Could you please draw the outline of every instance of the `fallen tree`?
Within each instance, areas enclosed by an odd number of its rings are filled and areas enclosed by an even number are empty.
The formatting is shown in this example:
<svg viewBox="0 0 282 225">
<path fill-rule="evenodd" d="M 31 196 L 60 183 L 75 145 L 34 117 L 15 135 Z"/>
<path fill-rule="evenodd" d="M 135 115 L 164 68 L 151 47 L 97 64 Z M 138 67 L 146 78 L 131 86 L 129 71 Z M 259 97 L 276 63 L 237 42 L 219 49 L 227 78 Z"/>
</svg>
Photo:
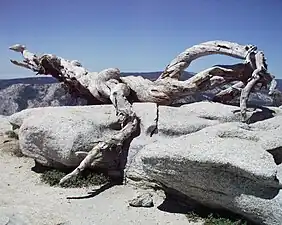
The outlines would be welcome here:
<svg viewBox="0 0 282 225">
<path fill-rule="evenodd" d="M 70 178 L 78 174 L 90 165 L 93 167 L 103 156 L 103 151 L 113 150 L 122 151 L 123 142 L 131 136 L 138 126 L 138 120 L 132 108 L 132 102 L 153 102 L 159 105 L 170 105 L 176 100 L 182 97 L 209 90 L 228 84 L 232 85 L 214 96 L 214 101 L 225 103 L 240 95 L 240 101 L 241 113 L 243 121 L 247 121 L 247 103 L 250 92 L 259 87 L 269 88 L 269 94 L 272 94 L 276 86 L 276 82 L 273 76 L 267 70 L 266 60 L 262 51 L 257 51 L 257 47 L 252 45 L 240 45 L 236 43 L 224 41 L 210 41 L 192 47 L 187 49 L 171 61 L 157 80 L 151 81 L 142 77 L 138 76 L 121 77 L 119 69 L 115 68 L 106 69 L 98 73 L 89 72 L 76 60 L 70 61 L 54 55 L 46 54 L 39 56 L 29 52 L 24 46 L 18 44 L 10 47 L 11 50 L 21 53 L 24 59 L 22 62 L 11 60 L 13 64 L 32 70 L 38 74 L 51 75 L 66 86 L 70 93 L 87 100 L 88 104 L 103 104 L 112 103 L 116 110 L 118 121 L 121 125 L 121 129 L 118 134 L 107 141 L 102 141 L 97 143 L 90 152 L 76 152 L 76 154 L 84 157 L 79 166 L 71 173 L 60 180 L 61 184 Z M 217 65 L 198 73 L 189 79 L 184 81 L 179 80 L 183 71 L 189 66 L 192 61 L 200 57 L 214 54 L 221 54 L 245 60 L 241 63 L 232 65 Z"/>
</svg>

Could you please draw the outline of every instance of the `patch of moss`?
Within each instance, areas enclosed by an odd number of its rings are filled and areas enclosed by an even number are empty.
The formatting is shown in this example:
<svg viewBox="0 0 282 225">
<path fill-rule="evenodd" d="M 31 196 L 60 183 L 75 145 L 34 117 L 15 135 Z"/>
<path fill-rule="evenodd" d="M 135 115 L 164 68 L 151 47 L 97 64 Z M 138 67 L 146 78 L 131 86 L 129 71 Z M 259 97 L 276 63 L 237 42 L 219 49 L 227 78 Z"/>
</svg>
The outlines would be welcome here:
<svg viewBox="0 0 282 225">
<path fill-rule="evenodd" d="M 21 151 L 20 148 L 17 148 L 13 150 L 12 155 L 16 156 L 17 157 L 24 157 L 24 155 Z"/>
<path fill-rule="evenodd" d="M 214 216 L 215 215 L 211 214 L 205 219 L 204 225 L 247 225 L 247 222 L 240 220 L 233 220 L 226 218 Z"/>
<path fill-rule="evenodd" d="M 245 225 L 249 224 L 245 221 L 240 219 L 236 219 L 232 218 L 232 219 L 224 217 L 219 216 L 221 215 L 216 215 L 212 214 L 212 213 L 207 216 L 203 216 L 198 214 L 194 212 L 190 212 L 186 214 L 187 219 L 191 222 L 195 222 L 204 221 L 203 225 Z"/>
<path fill-rule="evenodd" d="M 101 185 L 106 183 L 109 182 L 109 177 L 108 177 L 102 173 L 92 172 L 94 171 L 89 170 L 85 170 L 79 175 L 70 179 L 63 184 L 62 187 L 71 188 L 82 187 L 86 187 L 96 185 Z M 41 175 L 41 181 L 50 185 L 51 186 L 55 186 L 59 185 L 59 180 L 71 171 L 60 171 L 56 169 L 52 169 L 50 170 L 44 171 Z"/>
<path fill-rule="evenodd" d="M 5 133 L 6 136 L 7 134 L 8 138 L 13 138 L 18 140 L 19 138 L 17 133 L 11 130 L 7 131 Z"/>
<path fill-rule="evenodd" d="M 197 222 L 203 219 L 199 216 L 199 215 L 194 212 L 190 212 L 186 214 L 186 216 L 189 222 Z"/>
</svg>

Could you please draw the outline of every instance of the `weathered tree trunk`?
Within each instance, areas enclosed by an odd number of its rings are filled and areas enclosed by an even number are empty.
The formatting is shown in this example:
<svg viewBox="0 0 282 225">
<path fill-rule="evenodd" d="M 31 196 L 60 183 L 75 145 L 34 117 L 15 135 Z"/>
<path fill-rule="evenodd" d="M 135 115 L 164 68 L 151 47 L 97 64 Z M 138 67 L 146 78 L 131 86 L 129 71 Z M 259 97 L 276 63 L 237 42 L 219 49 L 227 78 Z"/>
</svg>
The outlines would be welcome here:
<svg viewBox="0 0 282 225">
<path fill-rule="evenodd" d="M 85 157 L 77 168 L 72 172 L 64 177 L 60 180 L 60 184 L 62 184 L 66 181 L 70 179 L 71 177 L 76 176 L 82 171 L 91 166 L 92 167 L 97 163 L 102 160 L 102 151 L 115 150 L 121 152 L 123 146 L 123 142 L 128 139 L 137 128 L 137 122 L 138 124 L 137 118 L 135 114 L 132 110 L 131 104 L 127 101 L 126 97 L 129 95 L 130 91 L 128 87 L 125 84 L 119 83 L 112 86 L 110 94 L 110 98 L 117 112 L 118 120 L 122 124 L 122 129 L 117 135 L 113 136 L 110 140 L 106 141 L 101 141 L 95 146 L 93 148 L 89 153 L 85 152 L 77 152 L 76 155 L 85 155 Z"/>
<path fill-rule="evenodd" d="M 120 77 L 118 72 L 111 78 L 127 84 L 131 90 L 131 94 L 127 97 L 133 101 L 150 102 L 154 102 L 158 104 L 169 105 L 174 100 L 184 96 L 193 94 L 197 92 L 205 91 L 235 81 L 240 81 L 247 85 L 248 81 L 256 67 L 255 56 L 257 47 L 252 45 L 238 45 L 240 44 L 224 41 L 209 41 L 192 47 L 187 49 L 178 56 L 167 66 L 165 70 L 156 81 L 152 81 L 139 77 Z M 95 76 L 87 76 L 89 73 L 86 69 L 84 73 L 77 72 L 80 67 L 74 66 L 71 61 L 60 58 L 53 55 L 43 55 L 39 61 L 43 64 L 44 74 L 50 74 L 68 85 L 72 91 L 76 91 L 82 96 L 98 104 L 105 103 L 110 103 L 109 98 L 108 78 L 111 74 L 113 70 L 104 70 Z M 221 65 L 212 67 L 201 72 L 186 81 L 178 81 L 181 74 L 190 64 L 194 60 L 200 57 L 212 54 L 221 54 L 247 60 L 247 62 L 233 65 Z M 260 77 L 255 84 L 261 81 L 265 83 L 270 83 L 273 78 L 265 70 L 264 73 L 260 73 Z M 88 79 L 88 86 L 78 85 L 83 83 L 81 79 Z M 272 86 L 275 86 L 274 81 Z"/>
<path fill-rule="evenodd" d="M 260 51 L 254 55 L 255 59 L 254 63 L 256 63 L 252 65 L 254 70 L 250 79 L 245 88 L 244 87 L 241 93 L 240 103 L 241 113 L 244 121 L 245 120 L 246 120 L 247 105 L 246 105 L 251 91 L 254 87 L 257 82 L 261 79 L 261 76 L 264 76 L 263 78 L 267 78 L 265 82 L 267 83 L 269 78 L 271 82 L 271 77 L 268 77 L 264 75 L 270 75 L 268 74 L 267 73 L 267 66 L 263 52 Z"/>
<path fill-rule="evenodd" d="M 209 90 L 233 82 L 238 82 L 231 87 L 218 93 L 215 97 L 215 101 L 225 102 L 230 100 L 241 93 L 240 106 L 243 119 L 246 120 L 246 114 L 247 102 L 250 92 L 259 83 L 265 86 L 271 83 L 270 94 L 275 88 L 274 77 L 267 72 L 267 67 L 264 56 L 262 52 L 256 52 L 257 47 L 252 45 L 240 45 L 236 43 L 224 41 L 210 41 L 188 48 L 173 60 L 171 62 L 157 80 L 151 81 L 142 77 L 120 77 L 120 70 L 111 68 L 104 70 L 99 73 L 90 73 L 75 61 L 71 61 L 52 55 L 47 54 L 37 58 L 26 59 L 23 63 L 13 60 L 10 61 L 16 65 L 35 71 L 40 74 L 51 75 L 67 86 L 69 90 L 78 94 L 78 96 L 86 98 L 90 104 L 95 104 L 112 103 L 116 110 L 118 120 L 122 127 L 119 133 L 106 142 L 100 142 L 89 152 L 78 152 L 77 154 L 86 156 L 80 164 L 74 171 L 63 178 L 60 182 L 61 184 L 70 178 L 78 174 L 90 165 L 94 165 L 97 161 L 101 160 L 102 152 L 111 149 L 115 149 L 121 152 L 123 142 L 130 137 L 137 127 L 137 119 L 135 113 L 132 111 L 131 102 L 137 101 L 146 102 L 152 102 L 162 105 L 170 105 L 173 101 L 185 96 Z M 233 65 L 221 65 L 215 66 L 200 72 L 191 78 L 185 81 L 179 81 L 181 74 L 190 64 L 194 60 L 200 57 L 213 54 L 221 54 L 245 60 L 245 62 Z M 17 51 L 17 46 L 12 46 L 10 49 Z M 25 62 L 31 62 L 33 59 L 37 62 L 31 64 Z"/>
</svg>

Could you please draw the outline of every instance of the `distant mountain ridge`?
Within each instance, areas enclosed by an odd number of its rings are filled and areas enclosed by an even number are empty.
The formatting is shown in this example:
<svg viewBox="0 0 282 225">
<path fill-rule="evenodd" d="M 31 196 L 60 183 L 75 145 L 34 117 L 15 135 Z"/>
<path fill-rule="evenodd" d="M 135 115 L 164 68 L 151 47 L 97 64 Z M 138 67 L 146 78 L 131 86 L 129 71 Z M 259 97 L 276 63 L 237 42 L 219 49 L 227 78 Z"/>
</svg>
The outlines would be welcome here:
<svg viewBox="0 0 282 225">
<path fill-rule="evenodd" d="M 8 87 L 15 84 L 48 84 L 57 83 L 57 80 L 55 78 L 51 77 L 29 77 L 25 78 L 21 78 L 5 79 L 0 79 L 0 90 Z"/>
<path fill-rule="evenodd" d="M 65 106 L 84 105 L 88 103 L 84 99 L 74 98 L 67 92 L 57 80 L 52 77 L 38 77 L 34 77 L 7 79 L 0 79 L 0 115 L 9 115 L 27 108 L 43 107 L 50 106 Z M 269 96 L 265 90 L 259 93 L 251 93 L 249 102 L 251 102 L 255 104 L 268 106 L 273 105 L 278 106 L 282 105 L 282 79 L 277 79 L 278 86 L 277 87 L 279 91 L 275 91 L 275 96 Z M 218 90 L 210 90 L 203 93 L 196 93 L 177 100 L 174 104 L 184 104 L 211 99 Z M 144 73 L 140 72 L 133 72 L 131 73 L 121 73 L 122 76 L 141 76 L 148 79 L 153 80 L 157 79 L 162 72 L 148 72 Z M 196 73 L 184 72 L 180 80 L 186 80 L 193 76 Z M 238 98 L 233 100 L 238 105 Z"/>
<path fill-rule="evenodd" d="M 58 81 L 54 78 L 50 76 L 46 77 L 30 77 L 22 78 L 4 79 L 0 79 L 0 90 L 14 84 L 47 84 L 58 83 Z M 160 75 L 163 72 L 159 71 L 156 71 L 158 72 L 123 72 L 122 71 L 121 76 L 141 76 L 148 79 L 153 80 L 157 79 Z M 195 75 L 197 73 L 184 71 L 182 75 L 181 80 L 186 80 Z M 282 91 L 282 79 L 276 79 L 277 81 L 277 89 L 281 91 Z"/>
<path fill-rule="evenodd" d="M 54 78 L 50 76 L 46 77 L 30 77 L 22 78 L 4 79 L 0 79 L 0 90 L 8 87 L 9 86 L 16 84 L 47 84 L 58 83 L 58 81 Z M 128 72 L 124 73 L 121 73 L 121 76 L 141 76 L 148 79 L 153 80 L 157 79 L 162 72 Z M 180 80 L 184 80 L 188 79 L 194 75 L 195 73 L 185 71 L 182 76 L 182 79 Z"/>
</svg>

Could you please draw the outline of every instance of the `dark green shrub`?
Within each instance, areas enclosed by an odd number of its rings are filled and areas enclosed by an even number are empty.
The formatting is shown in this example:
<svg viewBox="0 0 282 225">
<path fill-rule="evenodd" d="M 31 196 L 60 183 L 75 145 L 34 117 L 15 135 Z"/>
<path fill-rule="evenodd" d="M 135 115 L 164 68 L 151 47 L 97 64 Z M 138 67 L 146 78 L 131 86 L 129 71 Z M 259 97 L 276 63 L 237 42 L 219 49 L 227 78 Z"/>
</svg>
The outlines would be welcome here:
<svg viewBox="0 0 282 225">
<path fill-rule="evenodd" d="M 62 187 L 72 188 L 77 187 L 84 187 L 96 185 L 101 185 L 106 183 L 109 182 L 109 178 L 103 174 L 101 173 L 96 173 L 92 171 L 88 170 L 87 170 L 85 171 L 84 171 L 79 175 L 70 179 L 63 184 Z M 60 179 L 64 177 L 69 171 L 68 172 L 56 170 L 57 169 L 51 169 L 53 170 L 48 170 L 43 172 L 41 175 L 41 181 L 50 185 L 51 186 L 55 186 L 59 184 Z"/>
<path fill-rule="evenodd" d="M 7 131 L 5 133 L 6 136 L 7 134 L 8 138 L 13 138 L 18 140 L 19 138 L 17 133 L 11 130 Z"/>
<path fill-rule="evenodd" d="M 220 217 L 216 217 L 212 214 L 210 214 L 205 220 L 204 225 L 247 225 L 247 223 L 240 220 L 231 220 L 227 218 Z"/>
<path fill-rule="evenodd" d="M 191 222 L 194 222 L 203 221 L 203 225 L 247 225 L 247 222 L 244 221 L 239 219 L 231 219 L 212 214 L 212 213 L 207 216 L 200 215 L 195 212 L 188 212 L 190 213 L 186 214 L 187 219 Z"/>
</svg>

